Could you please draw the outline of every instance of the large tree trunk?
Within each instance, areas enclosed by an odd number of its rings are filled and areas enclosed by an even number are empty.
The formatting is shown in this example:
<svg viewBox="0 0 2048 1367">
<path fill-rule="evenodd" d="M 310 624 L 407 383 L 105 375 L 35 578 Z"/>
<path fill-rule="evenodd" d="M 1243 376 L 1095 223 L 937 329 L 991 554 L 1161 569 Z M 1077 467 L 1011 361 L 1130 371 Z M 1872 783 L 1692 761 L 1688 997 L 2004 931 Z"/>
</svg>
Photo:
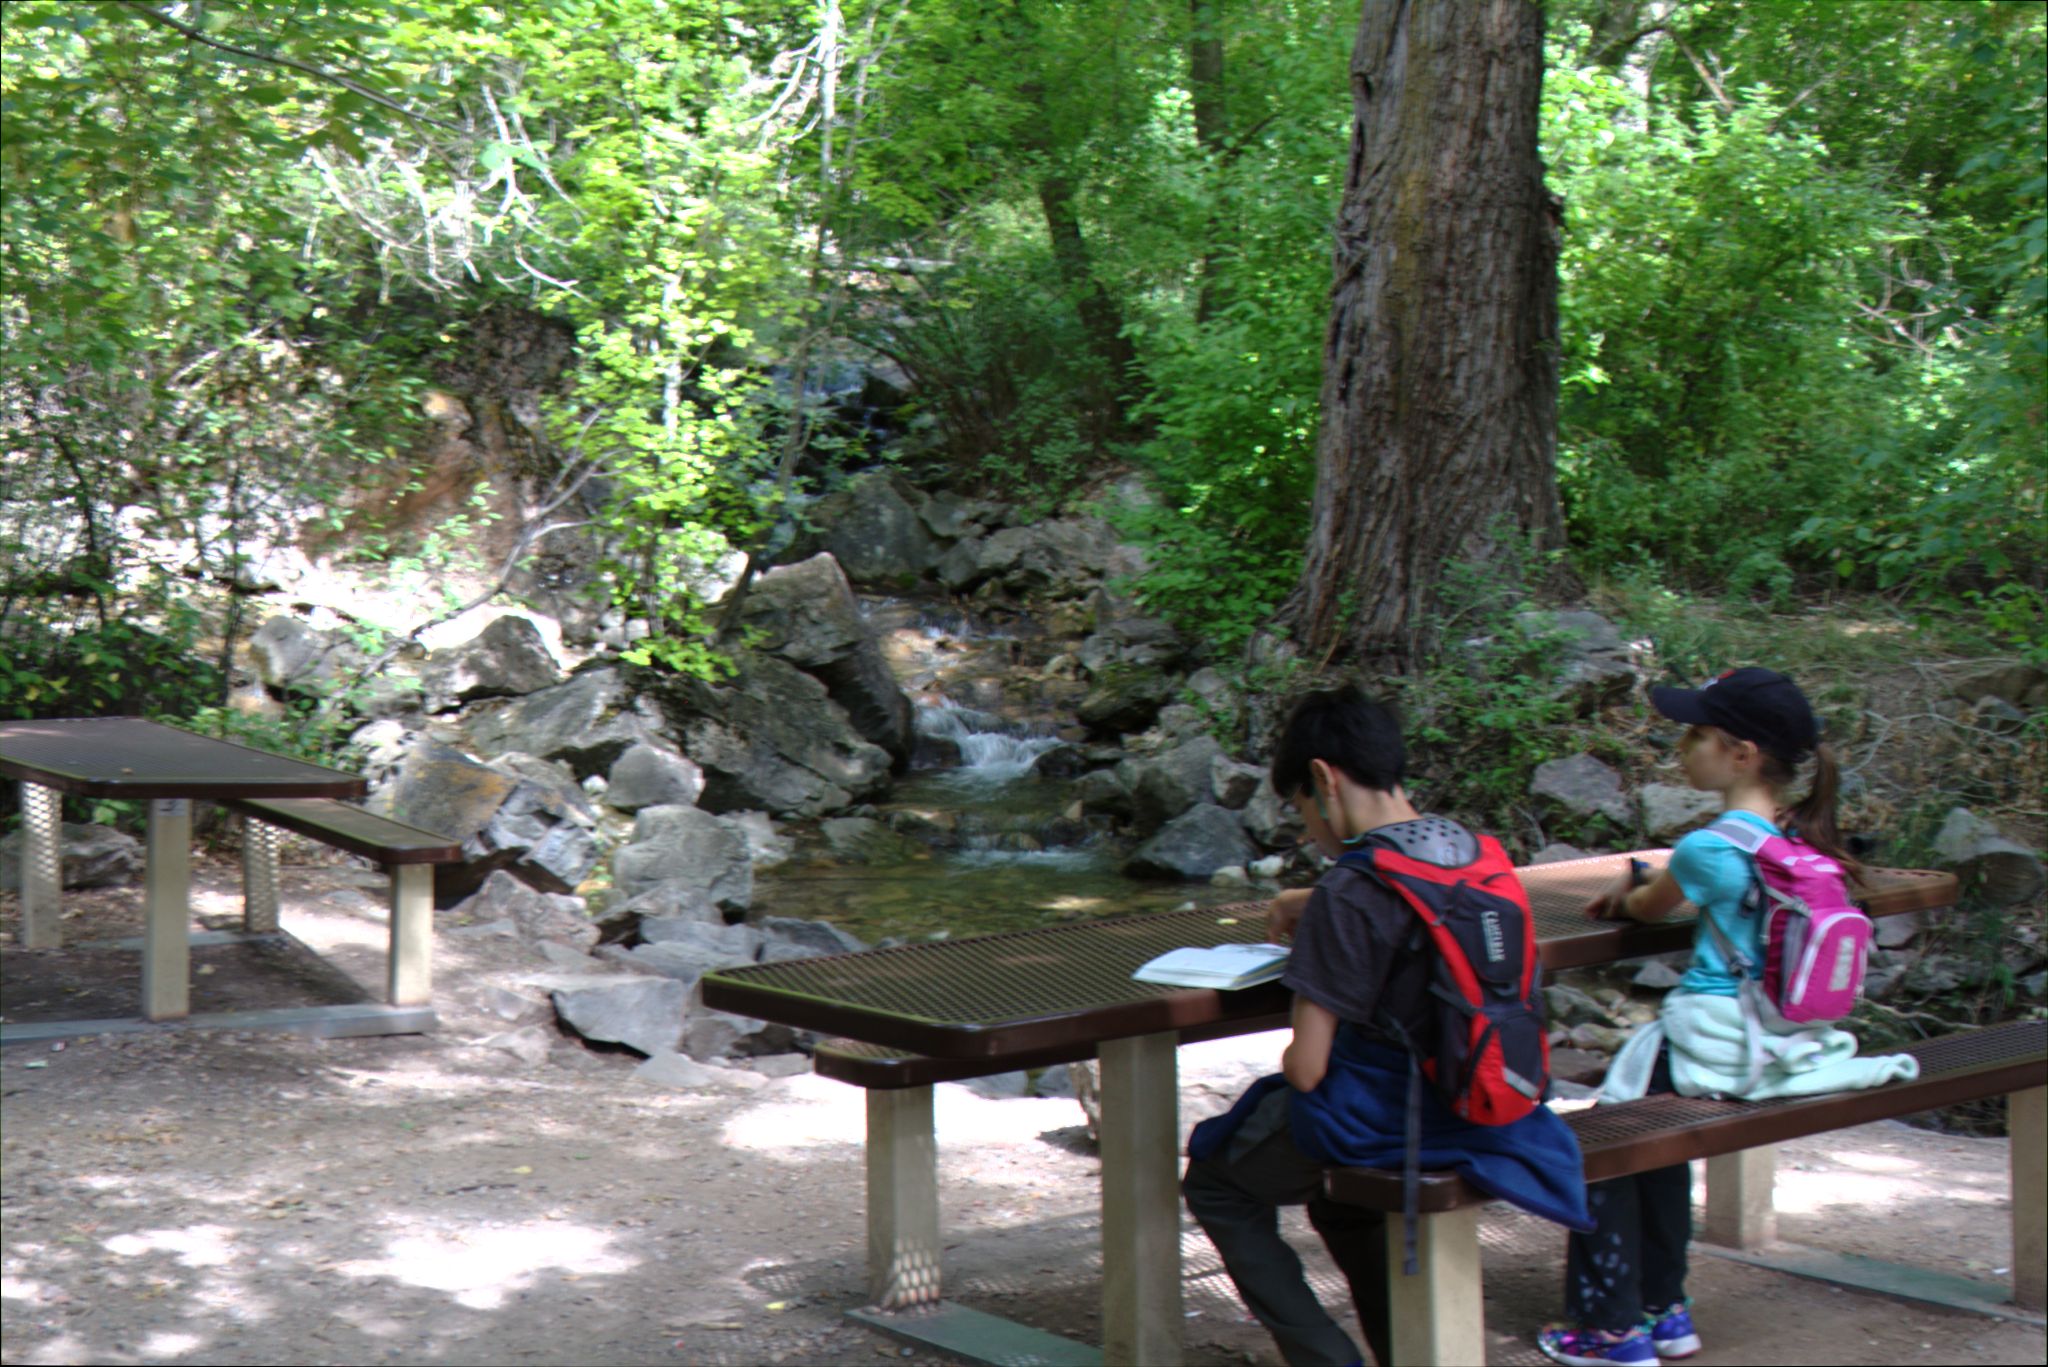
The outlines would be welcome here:
<svg viewBox="0 0 2048 1367">
<path fill-rule="evenodd" d="M 1554 467 L 1558 367 L 1556 296 L 1559 210 L 1543 186 L 1537 139 L 1542 56 L 1541 10 L 1535 0 L 1366 0 L 1351 66 L 1354 107 L 1352 150 L 1337 235 L 1331 321 L 1326 340 L 1317 487 L 1303 578 L 1281 613 L 1282 624 L 1318 659 L 1354 651 L 1362 663 L 1399 666 L 1416 662 L 1445 572 L 1457 561 L 1501 562 L 1529 535 L 1542 547 L 1563 543 Z"/>
</svg>

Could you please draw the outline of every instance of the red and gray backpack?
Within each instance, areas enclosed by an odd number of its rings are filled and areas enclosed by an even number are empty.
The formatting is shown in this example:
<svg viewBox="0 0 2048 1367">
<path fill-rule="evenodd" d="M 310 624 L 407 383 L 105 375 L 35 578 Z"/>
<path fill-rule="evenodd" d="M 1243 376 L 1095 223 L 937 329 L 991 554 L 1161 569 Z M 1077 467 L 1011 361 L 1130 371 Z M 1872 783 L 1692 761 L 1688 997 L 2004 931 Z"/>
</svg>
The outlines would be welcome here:
<svg viewBox="0 0 2048 1367">
<path fill-rule="evenodd" d="M 1399 897 L 1418 918 L 1411 948 L 1431 947 L 1429 992 L 1434 1001 L 1432 1038 L 1417 1039 L 1384 1012 L 1377 1024 L 1403 1043 L 1410 1059 L 1403 1176 L 1405 1275 L 1416 1275 L 1422 1083 L 1427 1079 L 1456 1116 L 1480 1125 L 1506 1125 L 1529 1115 L 1544 1100 L 1549 1084 L 1549 1045 L 1543 1012 L 1540 965 L 1527 895 L 1500 843 L 1438 818 L 1425 818 L 1375 830 L 1337 862 L 1363 872 Z"/>
<path fill-rule="evenodd" d="M 1527 1116 L 1543 1100 L 1549 1081 L 1549 1047 L 1540 994 L 1540 966 L 1527 896 L 1504 850 L 1491 836 L 1465 836 L 1478 847 L 1471 861 L 1451 867 L 1417 857 L 1377 831 L 1363 847 L 1347 852 L 1338 862 L 1363 871 L 1401 898 L 1418 917 L 1417 945 L 1425 939 L 1432 948 L 1430 993 L 1435 1005 L 1433 1040 L 1408 1040 L 1397 1022 L 1382 1021 L 1409 1049 L 1424 1076 L 1458 1117 L 1482 1125 L 1506 1125 Z"/>
</svg>

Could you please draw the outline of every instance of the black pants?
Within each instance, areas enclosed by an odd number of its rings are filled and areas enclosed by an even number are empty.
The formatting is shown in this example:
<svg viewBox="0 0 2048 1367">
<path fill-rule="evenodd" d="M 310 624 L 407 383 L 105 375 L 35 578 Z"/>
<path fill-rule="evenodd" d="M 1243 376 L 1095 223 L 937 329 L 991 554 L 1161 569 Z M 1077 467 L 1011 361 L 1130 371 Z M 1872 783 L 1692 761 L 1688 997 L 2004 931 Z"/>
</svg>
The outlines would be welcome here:
<svg viewBox="0 0 2048 1367">
<path fill-rule="evenodd" d="M 1590 1234 L 1573 1233 L 1568 1241 L 1565 1294 L 1566 1314 L 1578 1326 L 1621 1332 L 1636 1326 L 1648 1311 L 1663 1309 L 1683 1299 L 1691 1225 L 1691 1184 L 1689 1164 L 1679 1164 L 1587 1186 L 1588 1208 L 1598 1225 Z M 1647 1092 L 1672 1092 L 1668 1050 L 1658 1059 Z"/>
<path fill-rule="evenodd" d="M 1358 1349 L 1317 1300 L 1305 1278 L 1299 1257 L 1279 1234 L 1277 1212 L 1281 1205 L 1305 1204 L 1311 1222 L 1349 1283 L 1355 1308 L 1375 1359 L 1382 1365 L 1391 1362 L 1385 1217 L 1379 1212 L 1329 1201 L 1322 1193 L 1323 1165 L 1301 1153 L 1292 1141 L 1287 1122 L 1290 1088 L 1277 1088 L 1246 1120 L 1224 1151 L 1188 1166 L 1182 1187 L 1188 1209 L 1207 1232 L 1248 1308 L 1273 1336 L 1285 1361 L 1298 1367 L 1360 1362 Z"/>
</svg>

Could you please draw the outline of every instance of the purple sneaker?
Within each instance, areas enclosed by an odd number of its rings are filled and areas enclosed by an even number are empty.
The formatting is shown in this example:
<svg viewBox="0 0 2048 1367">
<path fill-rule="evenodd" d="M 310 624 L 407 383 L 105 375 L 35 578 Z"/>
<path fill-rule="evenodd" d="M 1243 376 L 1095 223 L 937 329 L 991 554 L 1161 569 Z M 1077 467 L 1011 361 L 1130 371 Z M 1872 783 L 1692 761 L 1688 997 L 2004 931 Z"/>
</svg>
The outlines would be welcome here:
<svg viewBox="0 0 2048 1367">
<path fill-rule="evenodd" d="M 1569 1367 L 1604 1367 L 1608 1364 L 1622 1364 L 1626 1367 L 1658 1367 L 1659 1359 L 1647 1328 L 1639 1326 L 1616 1338 L 1598 1330 L 1551 1326 L 1538 1333 L 1537 1346 L 1546 1356 Z"/>
<path fill-rule="evenodd" d="M 1649 1333 L 1656 1352 L 1661 1358 L 1682 1359 L 1698 1353 L 1702 1346 L 1689 1313 L 1689 1304 L 1683 1300 L 1673 1304 L 1661 1313 L 1653 1313 L 1646 1317 L 1649 1323 Z"/>
</svg>

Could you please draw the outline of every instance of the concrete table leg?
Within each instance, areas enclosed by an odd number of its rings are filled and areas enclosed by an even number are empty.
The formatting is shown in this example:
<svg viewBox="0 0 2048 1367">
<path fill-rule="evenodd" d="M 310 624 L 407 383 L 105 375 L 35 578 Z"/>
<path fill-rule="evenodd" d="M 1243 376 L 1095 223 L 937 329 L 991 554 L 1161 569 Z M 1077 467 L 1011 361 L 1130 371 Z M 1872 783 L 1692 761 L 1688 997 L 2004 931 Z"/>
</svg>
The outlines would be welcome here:
<svg viewBox="0 0 2048 1367">
<path fill-rule="evenodd" d="M 2037 1311 L 2044 1309 L 2044 1292 L 2048 1292 L 2048 1088 L 2037 1087 L 2011 1095 L 2008 1099 L 2013 1246 L 2014 1304 Z"/>
<path fill-rule="evenodd" d="M 393 1006 L 425 1005 L 431 1000 L 431 963 L 433 926 L 432 865 L 390 865 L 390 946 L 387 1000 Z"/>
<path fill-rule="evenodd" d="M 19 784 L 24 833 L 20 867 L 21 919 L 21 942 L 25 948 L 56 948 L 61 946 L 61 796 L 56 790 L 25 781 Z"/>
<path fill-rule="evenodd" d="M 1104 1362 L 1143 1367 L 1161 1367 L 1182 1362 L 1183 1321 L 1180 1234 L 1177 1033 L 1163 1033 L 1106 1042 L 1100 1048 L 1102 1110 L 1101 1114 Z"/>
<path fill-rule="evenodd" d="M 875 1306 L 889 1311 L 936 1304 L 941 1294 L 939 1227 L 932 1087 L 928 1085 L 899 1089 L 868 1089 L 867 1188 L 869 1294 Z"/>
<path fill-rule="evenodd" d="M 279 900 L 277 855 L 278 829 L 253 818 L 245 817 L 243 821 L 242 863 L 244 891 L 244 930 L 250 934 L 273 933 L 279 929 Z"/>
<path fill-rule="evenodd" d="M 1702 1237 L 1715 1244 L 1749 1251 L 1776 1240 L 1774 1200 L 1775 1146 L 1766 1145 L 1706 1159 L 1707 1211 Z"/>
<path fill-rule="evenodd" d="M 189 1013 L 189 901 L 191 825 L 190 801 L 183 799 L 151 799 L 147 819 L 145 923 L 142 974 L 143 1016 L 152 1021 L 184 1018 Z"/>
<path fill-rule="evenodd" d="M 1486 1361 L 1481 1254 L 1478 1232 L 1479 1206 L 1419 1216 L 1416 1277 L 1404 1276 L 1405 1247 L 1404 1222 L 1398 1213 L 1389 1213 L 1385 1225 L 1393 1361 L 1403 1367 L 1457 1367 Z"/>
</svg>

